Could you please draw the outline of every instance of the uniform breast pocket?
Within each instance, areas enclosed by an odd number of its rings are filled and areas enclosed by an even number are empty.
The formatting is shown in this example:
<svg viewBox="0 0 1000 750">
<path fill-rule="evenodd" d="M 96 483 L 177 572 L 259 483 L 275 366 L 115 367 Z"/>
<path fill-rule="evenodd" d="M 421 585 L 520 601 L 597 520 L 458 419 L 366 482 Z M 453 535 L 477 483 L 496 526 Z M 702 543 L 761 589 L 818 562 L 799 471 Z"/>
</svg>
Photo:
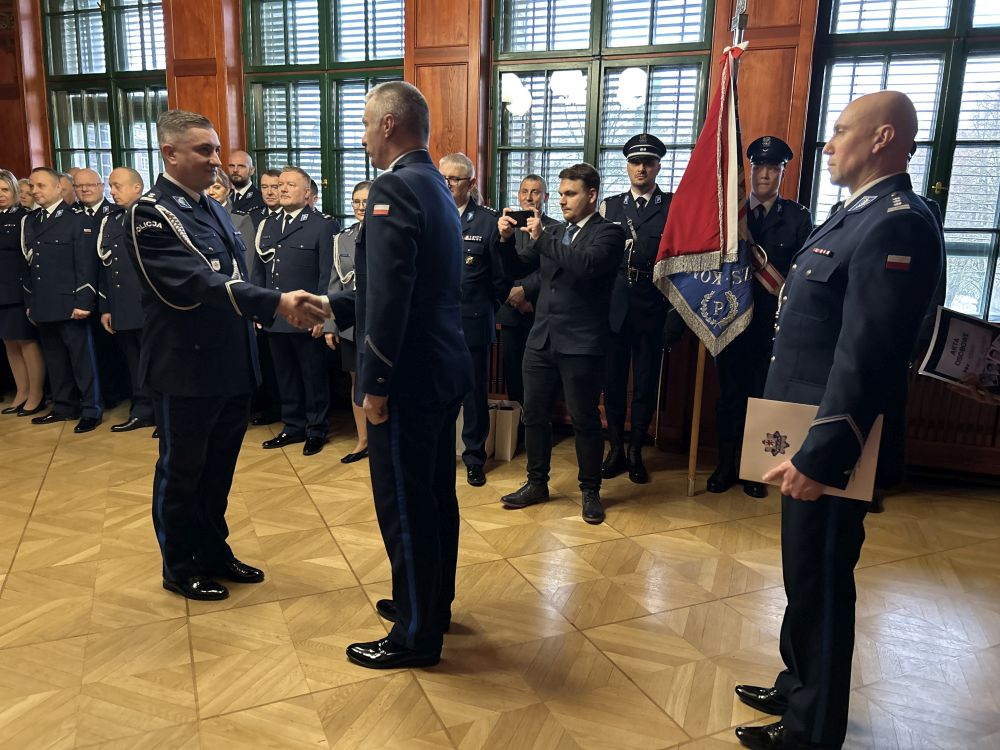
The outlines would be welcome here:
<svg viewBox="0 0 1000 750">
<path fill-rule="evenodd" d="M 465 262 L 467 266 L 474 267 L 481 265 L 484 261 L 485 250 L 482 243 L 477 243 L 465 242 Z"/>
<path fill-rule="evenodd" d="M 792 290 L 795 299 L 787 308 L 789 312 L 813 320 L 826 320 L 830 317 L 831 305 L 839 303 L 837 298 L 835 274 L 838 266 L 835 261 L 825 258 L 820 262 L 798 263 L 798 267 L 792 272 L 797 275 L 796 282 Z"/>
</svg>

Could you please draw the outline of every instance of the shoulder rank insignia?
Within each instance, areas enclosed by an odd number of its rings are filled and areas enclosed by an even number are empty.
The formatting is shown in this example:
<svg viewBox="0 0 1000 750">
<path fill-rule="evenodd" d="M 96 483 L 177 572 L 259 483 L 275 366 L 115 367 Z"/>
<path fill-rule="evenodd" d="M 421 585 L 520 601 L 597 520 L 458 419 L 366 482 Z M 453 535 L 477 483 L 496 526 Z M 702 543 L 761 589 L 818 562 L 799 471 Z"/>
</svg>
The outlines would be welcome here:
<svg viewBox="0 0 1000 750">
<path fill-rule="evenodd" d="M 175 196 L 175 201 L 181 208 L 189 210 L 191 209 L 191 206 L 187 199 L 183 196 Z"/>
<path fill-rule="evenodd" d="M 887 209 L 887 213 L 896 211 L 909 210 L 910 206 L 908 202 L 904 201 L 903 195 L 899 192 L 891 194 L 891 206 Z"/>
<path fill-rule="evenodd" d="M 868 195 L 860 199 L 848 209 L 848 213 L 859 211 L 878 199 L 877 196 Z"/>
</svg>

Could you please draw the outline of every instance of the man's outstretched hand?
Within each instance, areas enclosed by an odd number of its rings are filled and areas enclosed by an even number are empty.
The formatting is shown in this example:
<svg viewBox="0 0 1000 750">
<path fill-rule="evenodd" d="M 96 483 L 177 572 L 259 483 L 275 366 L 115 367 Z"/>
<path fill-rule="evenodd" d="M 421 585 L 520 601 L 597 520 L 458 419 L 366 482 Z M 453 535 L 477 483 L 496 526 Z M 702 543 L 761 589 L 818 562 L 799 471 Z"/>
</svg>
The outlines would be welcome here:
<svg viewBox="0 0 1000 750">
<path fill-rule="evenodd" d="M 323 298 L 302 290 L 282 293 L 276 312 L 293 326 L 307 330 L 321 324 L 330 317 L 326 307 L 323 303 Z"/>
</svg>

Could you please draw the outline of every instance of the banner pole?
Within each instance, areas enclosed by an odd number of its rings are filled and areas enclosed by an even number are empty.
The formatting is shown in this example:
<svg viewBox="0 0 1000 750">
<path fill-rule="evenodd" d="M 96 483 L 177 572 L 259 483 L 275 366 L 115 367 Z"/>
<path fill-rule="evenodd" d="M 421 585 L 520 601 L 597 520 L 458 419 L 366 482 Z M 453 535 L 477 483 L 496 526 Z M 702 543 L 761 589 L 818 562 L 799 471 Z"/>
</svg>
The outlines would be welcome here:
<svg viewBox="0 0 1000 750">
<path fill-rule="evenodd" d="M 698 456 L 704 384 L 704 375 L 707 351 L 703 343 L 699 340 L 697 360 L 689 451 L 687 497 L 694 497 L 697 477 L 697 460 Z M 733 46 L 742 44 L 748 20 L 747 7 L 747 0 L 737 0 L 731 24 Z M 733 60 L 733 74 L 735 78 L 739 64 L 739 60 Z"/>
</svg>

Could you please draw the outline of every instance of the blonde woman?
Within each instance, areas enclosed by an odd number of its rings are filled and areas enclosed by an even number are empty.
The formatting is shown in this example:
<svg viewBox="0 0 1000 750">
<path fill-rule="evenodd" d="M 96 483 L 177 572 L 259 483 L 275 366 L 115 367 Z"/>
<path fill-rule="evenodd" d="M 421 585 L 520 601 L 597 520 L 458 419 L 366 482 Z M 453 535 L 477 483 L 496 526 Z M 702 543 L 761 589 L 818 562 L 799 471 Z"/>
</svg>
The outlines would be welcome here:
<svg viewBox="0 0 1000 750">
<path fill-rule="evenodd" d="M 32 196 L 30 181 L 26 178 L 22 178 L 18 180 L 19 196 L 19 204 L 28 211 L 31 211 L 35 209 L 34 197 Z"/>
<path fill-rule="evenodd" d="M 23 278 L 28 269 L 22 250 L 21 239 L 22 221 L 29 213 L 21 204 L 17 178 L 8 170 L 0 170 L 0 334 L 5 346 L 8 360 L 16 385 L 16 393 L 11 405 L 2 409 L 0 413 L 22 416 L 37 414 L 44 406 L 44 390 L 45 368 L 37 333 L 27 317 L 24 303 Z"/>
</svg>

